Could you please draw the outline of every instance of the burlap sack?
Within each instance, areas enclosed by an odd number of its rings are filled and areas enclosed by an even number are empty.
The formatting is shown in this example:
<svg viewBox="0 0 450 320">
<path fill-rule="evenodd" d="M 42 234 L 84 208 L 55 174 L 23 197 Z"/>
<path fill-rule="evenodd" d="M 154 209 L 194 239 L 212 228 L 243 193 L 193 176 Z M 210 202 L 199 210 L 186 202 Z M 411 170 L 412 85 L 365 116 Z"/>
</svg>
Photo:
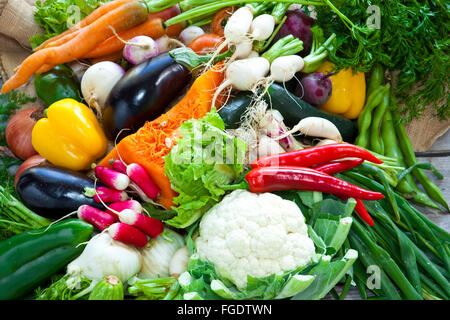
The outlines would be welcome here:
<svg viewBox="0 0 450 320">
<path fill-rule="evenodd" d="M 3 79 L 8 79 L 13 73 L 14 68 L 20 64 L 31 52 L 28 39 L 35 34 L 42 31 L 33 18 L 33 13 L 35 9 L 34 4 L 37 0 L 0 0 L 0 74 Z M 407 127 L 408 134 L 416 151 L 425 151 L 431 147 L 435 140 L 446 132 L 450 127 L 450 121 L 440 121 L 432 115 L 431 109 L 422 118 L 413 120 Z M 31 80 L 27 84 L 19 89 L 33 96 L 36 94 Z"/>
</svg>

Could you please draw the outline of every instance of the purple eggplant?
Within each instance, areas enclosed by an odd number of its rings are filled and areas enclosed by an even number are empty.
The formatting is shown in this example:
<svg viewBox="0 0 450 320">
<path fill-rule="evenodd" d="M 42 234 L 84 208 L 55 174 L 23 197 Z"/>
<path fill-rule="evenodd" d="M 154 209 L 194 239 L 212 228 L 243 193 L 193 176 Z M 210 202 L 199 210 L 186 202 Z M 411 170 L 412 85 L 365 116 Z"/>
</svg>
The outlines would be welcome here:
<svg viewBox="0 0 450 320">
<path fill-rule="evenodd" d="M 192 77 L 190 71 L 183 65 L 175 61 L 169 53 L 163 53 L 131 68 L 127 72 L 117 83 L 110 92 L 106 102 L 106 107 L 103 113 L 103 123 L 105 132 L 109 139 L 114 139 L 121 129 L 127 128 L 128 130 L 122 131 L 121 137 L 131 134 L 141 127 L 146 121 L 150 121 L 161 115 L 171 102 L 182 93 L 183 89 L 188 85 Z"/>
<path fill-rule="evenodd" d="M 79 206 L 86 204 L 100 209 L 104 209 L 103 205 L 98 203 L 91 197 L 85 195 L 86 188 L 92 189 L 102 184 L 96 183 L 91 179 L 82 173 L 63 168 L 50 165 L 40 165 L 26 169 L 21 175 L 17 184 L 16 189 L 21 199 L 26 206 L 35 212 L 47 218 L 53 219 L 57 219 L 77 210 Z"/>
<path fill-rule="evenodd" d="M 309 16 L 300 9 L 294 9 L 296 10 L 286 12 L 286 20 L 274 38 L 273 43 L 286 36 L 291 34 L 296 38 L 298 38 L 303 41 L 303 50 L 298 53 L 301 57 L 305 57 L 310 53 L 312 46 L 313 38 L 313 34 L 311 28 L 314 23 L 314 19 Z"/>
</svg>

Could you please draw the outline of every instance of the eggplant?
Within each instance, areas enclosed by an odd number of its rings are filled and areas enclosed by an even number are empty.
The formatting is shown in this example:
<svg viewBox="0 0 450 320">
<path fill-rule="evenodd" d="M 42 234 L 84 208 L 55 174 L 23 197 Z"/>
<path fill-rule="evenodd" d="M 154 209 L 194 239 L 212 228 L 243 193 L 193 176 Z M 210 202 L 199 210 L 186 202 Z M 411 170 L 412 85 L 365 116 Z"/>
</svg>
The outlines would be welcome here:
<svg viewBox="0 0 450 320">
<path fill-rule="evenodd" d="M 104 209 L 103 205 L 96 202 L 93 198 L 85 196 L 83 193 L 85 188 L 92 188 L 96 187 L 93 180 L 82 173 L 50 165 L 39 165 L 25 170 L 21 175 L 16 185 L 16 189 L 21 199 L 26 206 L 35 212 L 47 218 L 53 219 L 57 219 L 77 210 L 79 206 L 85 204 L 90 205 L 99 209 Z"/>
<path fill-rule="evenodd" d="M 115 85 L 108 96 L 103 114 L 103 124 L 106 135 L 110 140 L 114 139 L 121 129 L 131 129 L 122 132 L 121 137 L 128 135 L 136 131 L 147 121 L 151 121 L 161 115 L 165 109 L 175 98 L 181 94 L 183 90 L 189 83 L 192 77 L 191 72 L 184 65 L 179 63 L 167 52 L 145 61 L 129 69 L 126 73 Z"/>
</svg>

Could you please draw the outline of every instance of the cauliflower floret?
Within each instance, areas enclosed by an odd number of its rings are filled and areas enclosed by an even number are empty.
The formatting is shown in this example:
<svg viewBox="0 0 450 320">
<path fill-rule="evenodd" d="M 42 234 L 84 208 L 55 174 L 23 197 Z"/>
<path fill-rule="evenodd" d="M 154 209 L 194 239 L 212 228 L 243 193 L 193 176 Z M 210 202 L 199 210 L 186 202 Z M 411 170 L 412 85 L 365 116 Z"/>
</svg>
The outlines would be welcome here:
<svg viewBox="0 0 450 320">
<path fill-rule="evenodd" d="M 256 194 L 245 190 L 236 190 L 231 193 L 207 212 L 200 223 L 199 235 L 196 241 L 198 255 L 200 259 L 213 263 L 220 274 L 233 282 L 239 290 L 245 290 L 247 283 L 247 276 L 258 277 L 264 277 L 272 274 L 291 270 L 309 263 L 315 252 L 314 242 L 308 237 L 304 216 L 296 204 L 271 193 Z"/>
</svg>

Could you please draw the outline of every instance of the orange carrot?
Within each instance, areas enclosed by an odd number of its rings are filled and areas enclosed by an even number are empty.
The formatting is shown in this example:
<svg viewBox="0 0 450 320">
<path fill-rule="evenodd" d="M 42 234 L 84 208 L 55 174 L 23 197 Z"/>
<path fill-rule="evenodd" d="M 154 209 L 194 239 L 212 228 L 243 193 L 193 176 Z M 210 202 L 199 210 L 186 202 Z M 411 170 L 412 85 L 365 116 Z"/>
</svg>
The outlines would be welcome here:
<svg viewBox="0 0 450 320">
<path fill-rule="evenodd" d="M 116 9 L 124 4 L 133 1 L 137 0 L 115 0 L 104 4 L 99 7 L 86 17 L 71 28 L 56 36 L 49 39 L 36 48 L 35 47 L 35 51 L 37 51 L 47 47 L 52 42 L 66 36 L 87 26 L 91 24 L 97 20 L 104 15 L 108 14 L 111 11 Z"/>
<path fill-rule="evenodd" d="M 126 164 L 137 163 L 143 166 L 161 190 L 160 196 L 156 201 L 169 210 L 173 205 L 173 198 L 177 195 L 171 188 L 170 182 L 165 174 L 163 157 L 167 155 L 175 143 L 175 139 L 179 126 L 184 122 L 193 118 L 197 119 L 205 116 L 210 111 L 212 98 L 216 89 L 222 81 L 224 76 L 222 64 L 204 73 L 196 79 L 187 93 L 177 104 L 166 113 L 151 122 L 146 122 L 137 132 L 122 139 L 112 151 L 101 161 L 99 165 L 106 166 L 110 166 L 109 159 L 119 159 L 119 155 Z M 215 107 L 220 107 L 224 100 L 219 100 Z"/>
<path fill-rule="evenodd" d="M 169 37 L 177 37 L 186 26 L 185 22 L 180 22 L 180 23 L 166 27 L 166 32 Z"/>
<path fill-rule="evenodd" d="M 3 94 L 15 89 L 27 82 L 31 76 L 45 64 L 52 64 L 57 65 L 73 61 L 81 58 L 99 44 L 113 35 L 113 29 L 119 32 L 129 29 L 144 22 L 147 18 L 147 7 L 142 3 L 134 1 L 127 3 L 104 15 L 87 27 L 82 29 L 76 37 L 61 46 L 46 48 L 35 52 L 25 59 L 15 74 L 3 85 L 1 93 Z"/>
<path fill-rule="evenodd" d="M 107 55 L 122 49 L 125 45 L 122 40 L 128 41 L 136 36 L 144 35 L 156 39 L 166 34 L 162 22 L 162 18 L 148 18 L 145 22 L 139 25 L 128 30 L 126 30 L 118 34 L 120 39 L 115 35 L 112 36 L 98 45 L 97 47 L 85 55 L 83 58 L 95 58 Z"/>
<path fill-rule="evenodd" d="M 91 64 L 93 64 L 104 61 L 109 61 L 116 62 L 120 60 L 123 57 L 122 50 L 120 50 L 106 55 L 91 59 Z"/>
</svg>

